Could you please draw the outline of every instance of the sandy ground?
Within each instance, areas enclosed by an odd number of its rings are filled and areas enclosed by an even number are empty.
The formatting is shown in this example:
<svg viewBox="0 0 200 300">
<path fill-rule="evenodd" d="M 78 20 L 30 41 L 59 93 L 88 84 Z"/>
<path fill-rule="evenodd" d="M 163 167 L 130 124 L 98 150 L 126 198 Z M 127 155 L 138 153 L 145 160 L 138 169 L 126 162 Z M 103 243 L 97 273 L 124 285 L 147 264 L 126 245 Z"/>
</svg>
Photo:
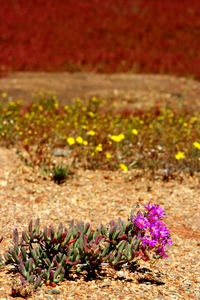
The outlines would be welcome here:
<svg viewBox="0 0 200 300">
<path fill-rule="evenodd" d="M 126 106 L 140 108 L 147 107 L 157 102 L 164 105 L 168 103 L 178 108 L 189 103 L 192 108 L 200 107 L 200 101 L 199 97 L 200 93 L 200 82 L 166 75 L 148 75 L 126 74 L 121 74 L 107 75 L 101 74 L 79 73 L 70 74 L 68 73 L 30 73 L 13 73 L 4 78 L 0 78 L 0 93 L 5 92 L 14 99 L 23 99 L 25 102 L 30 101 L 41 92 L 51 92 L 56 94 L 60 103 L 66 103 L 78 97 L 82 99 L 94 96 L 97 96 L 101 98 L 114 99 L 119 102 L 121 106 Z"/>
<path fill-rule="evenodd" d="M 169 252 L 169 258 L 160 261 L 152 268 L 148 262 L 140 261 L 137 266 L 116 270 L 105 266 L 102 271 L 103 275 L 88 279 L 82 274 L 79 278 L 75 274 L 70 280 L 66 280 L 54 288 L 45 285 L 29 298 L 34 299 L 121 299 L 152 299 L 156 300 L 173 299 L 200 299 L 200 276 L 199 272 L 200 238 L 200 228 L 199 224 L 200 214 L 200 180 L 198 176 L 191 177 L 183 175 L 164 183 L 161 176 L 155 181 L 149 176 L 135 170 L 124 173 L 120 172 L 79 170 L 63 185 L 59 186 L 45 176 L 38 170 L 23 165 L 16 153 L 16 148 L 8 149 L 0 148 L 0 209 L 1 213 L 0 224 L 0 236 L 4 235 L 4 239 L 0 246 L 1 255 L 11 244 L 13 228 L 17 227 L 20 232 L 26 228 L 29 221 L 41 217 L 41 227 L 51 224 L 57 227 L 61 220 L 66 226 L 70 219 L 89 221 L 95 228 L 100 222 L 106 224 L 112 219 L 116 220 L 120 217 L 126 220 L 131 210 L 137 205 L 143 206 L 150 201 L 163 207 L 166 212 L 166 224 L 171 232 L 173 244 Z M 7 93 L 15 99 L 23 98 L 27 101 L 31 101 L 31 94 L 51 90 L 57 94 L 59 101 L 65 103 L 78 97 L 85 98 L 92 96 L 104 97 L 108 99 L 114 98 L 121 105 L 137 107 L 149 106 L 157 101 L 163 104 L 170 103 L 178 108 L 185 105 L 199 109 L 200 82 L 167 76 L 135 75 L 120 75 L 64 74 L 44 74 L 16 73 L 0 80 L 0 91 Z M 0 299 L 11 299 L 10 292 L 16 281 L 16 274 L 10 273 L 10 266 L 0 268 Z"/>
</svg>

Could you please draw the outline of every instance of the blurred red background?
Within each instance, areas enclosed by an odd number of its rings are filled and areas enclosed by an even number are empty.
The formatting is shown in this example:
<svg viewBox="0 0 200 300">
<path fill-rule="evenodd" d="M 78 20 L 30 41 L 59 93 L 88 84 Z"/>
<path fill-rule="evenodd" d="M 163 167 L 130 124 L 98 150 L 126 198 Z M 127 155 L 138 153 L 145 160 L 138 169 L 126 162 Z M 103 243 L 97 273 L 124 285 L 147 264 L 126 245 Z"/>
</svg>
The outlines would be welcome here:
<svg viewBox="0 0 200 300">
<path fill-rule="evenodd" d="M 96 0 L 0 0 L 0 72 L 13 71 L 86 71 L 110 73 L 118 72 L 165 73 L 200 78 L 200 0 L 194 0 Z"/>
</svg>

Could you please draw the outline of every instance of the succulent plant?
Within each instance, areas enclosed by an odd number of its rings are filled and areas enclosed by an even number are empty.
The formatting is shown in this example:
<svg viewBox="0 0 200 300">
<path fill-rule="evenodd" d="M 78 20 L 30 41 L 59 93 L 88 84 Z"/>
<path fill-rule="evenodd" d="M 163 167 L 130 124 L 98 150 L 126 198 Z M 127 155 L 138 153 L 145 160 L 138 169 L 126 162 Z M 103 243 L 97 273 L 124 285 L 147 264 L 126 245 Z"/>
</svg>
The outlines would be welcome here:
<svg viewBox="0 0 200 300">
<path fill-rule="evenodd" d="M 28 283 L 33 291 L 44 282 L 47 284 L 57 284 L 73 269 L 80 271 L 86 266 L 93 271 L 103 263 L 107 263 L 111 266 L 115 266 L 120 262 L 124 262 L 131 261 L 140 256 L 143 260 L 156 259 L 164 257 L 161 252 L 161 248 L 170 243 L 168 231 L 160 221 L 164 215 L 164 211 L 159 207 L 148 204 L 146 207 L 147 213 L 143 215 L 139 212 L 136 216 L 131 215 L 126 223 L 119 218 L 118 222 L 112 221 L 105 227 L 102 223 L 95 231 L 90 224 L 81 222 L 75 225 L 73 219 L 70 223 L 68 228 L 64 228 L 62 222 L 56 231 L 53 226 L 46 227 L 41 231 L 39 227 L 39 219 L 37 219 L 34 226 L 32 221 L 29 223 L 27 231 L 23 231 L 20 239 L 17 228 L 13 232 L 13 247 L 9 247 L 4 256 L 6 263 L 14 265 L 17 271 L 21 276 L 23 291 Z M 158 246 L 154 237 L 154 246 L 146 241 L 148 237 L 145 232 L 145 226 L 140 226 L 142 221 L 147 222 L 149 227 L 150 219 L 153 223 L 149 229 L 153 230 L 155 226 L 160 226 L 161 233 L 160 236 L 166 233 L 168 234 L 162 241 L 158 236 Z"/>
<path fill-rule="evenodd" d="M 0 267 L 3 263 L 3 260 L 0 254 Z M 0 244 L 2 242 L 3 238 L 4 237 L 0 237 Z"/>
</svg>

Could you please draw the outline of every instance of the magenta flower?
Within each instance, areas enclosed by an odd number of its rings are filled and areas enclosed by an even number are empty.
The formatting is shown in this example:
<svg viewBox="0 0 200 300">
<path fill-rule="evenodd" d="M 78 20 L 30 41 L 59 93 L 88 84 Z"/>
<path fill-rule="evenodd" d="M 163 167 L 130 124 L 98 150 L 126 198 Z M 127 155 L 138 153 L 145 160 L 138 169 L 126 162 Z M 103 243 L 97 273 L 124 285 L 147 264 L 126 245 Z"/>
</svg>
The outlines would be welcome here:
<svg viewBox="0 0 200 300">
<path fill-rule="evenodd" d="M 134 224 L 134 225 L 140 229 L 144 229 L 149 227 L 150 225 L 150 224 L 146 218 L 145 217 L 145 216 L 140 213 L 135 217 Z"/>
<path fill-rule="evenodd" d="M 144 237 L 140 237 L 142 241 L 142 245 L 146 245 L 150 247 L 155 247 L 158 241 L 157 239 L 153 239 L 149 236 L 148 235 Z"/>
<path fill-rule="evenodd" d="M 165 216 L 165 214 L 164 209 L 163 209 L 158 205 L 154 205 L 151 203 L 150 203 L 146 206 L 143 207 L 147 210 L 148 217 L 151 218 L 156 218 L 160 220 L 162 220 Z"/>
<path fill-rule="evenodd" d="M 160 256 L 161 257 L 168 257 L 167 252 L 164 248 L 164 246 L 161 247 L 155 250 L 156 254 Z"/>
<path fill-rule="evenodd" d="M 147 204 L 149 205 L 143 207 L 147 210 L 143 215 L 140 211 L 135 217 L 132 217 L 132 222 L 135 226 L 136 232 L 140 231 L 140 235 L 137 237 L 140 238 L 142 242 L 142 245 L 146 247 L 147 251 L 148 250 L 154 249 L 155 254 L 160 256 L 161 257 L 167 257 L 166 251 L 165 248 L 166 245 L 170 245 L 173 243 L 170 239 L 170 233 L 167 228 L 165 224 L 163 224 L 163 219 L 165 216 L 164 208 L 163 210 L 159 205 L 154 205 L 151 203 Z"/>
</svg>

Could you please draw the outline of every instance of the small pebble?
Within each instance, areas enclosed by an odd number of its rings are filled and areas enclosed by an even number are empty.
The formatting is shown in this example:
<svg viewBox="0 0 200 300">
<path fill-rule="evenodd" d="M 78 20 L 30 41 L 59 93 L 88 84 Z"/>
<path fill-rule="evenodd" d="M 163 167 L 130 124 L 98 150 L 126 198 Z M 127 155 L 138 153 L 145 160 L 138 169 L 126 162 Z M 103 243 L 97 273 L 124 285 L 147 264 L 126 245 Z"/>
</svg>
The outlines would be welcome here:
<svg viewBox="0 0 200 300">
<path fill-rule="evenodd" d="M 53 294 L 51 295 L 56 294 L 60 294 L 60 291 L 55 289 L 51 289 L 53 290 L 47 290 L 46 289 L 45 294 Z"/>
</svg>

